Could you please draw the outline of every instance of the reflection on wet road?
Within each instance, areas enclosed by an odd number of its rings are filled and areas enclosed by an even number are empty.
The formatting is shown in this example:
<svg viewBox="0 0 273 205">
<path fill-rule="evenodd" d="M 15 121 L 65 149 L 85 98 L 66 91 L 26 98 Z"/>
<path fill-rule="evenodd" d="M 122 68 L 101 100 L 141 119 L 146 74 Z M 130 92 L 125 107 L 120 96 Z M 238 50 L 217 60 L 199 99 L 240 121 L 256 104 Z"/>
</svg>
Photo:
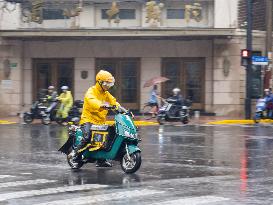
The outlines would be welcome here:
<svg viewBox="0 0 273 205">
<path fill-rule="evenodd" d="M 65 128 L 54 125 L 49 126 L 37 125 L 0 125 L 0 204 L 51 204 L 177 204 L 273 204 L 273 126 L 269 125 L 249 126 L 212 126 L 198 125 L 176 126 L 157 126 L 140 128 L 142 157 L 142 164 L 140 169 L 136 174 L 130 175 L 124 174 L 120 167 L 119 162 L 114 162 L 113 168 L 96 168 L 94 164 L 86 164 L 80 171 L 71 171 L 66 162 L 66 157 L 57 151 L 67 138 L 67 133 Z"/>
</svg>

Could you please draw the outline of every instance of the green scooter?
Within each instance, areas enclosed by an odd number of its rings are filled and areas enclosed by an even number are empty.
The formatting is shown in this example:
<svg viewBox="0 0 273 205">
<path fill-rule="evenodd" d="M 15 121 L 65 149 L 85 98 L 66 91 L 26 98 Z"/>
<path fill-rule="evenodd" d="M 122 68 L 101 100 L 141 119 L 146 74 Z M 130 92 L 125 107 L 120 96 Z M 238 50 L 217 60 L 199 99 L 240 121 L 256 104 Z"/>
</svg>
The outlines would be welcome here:
<svg viewBox="0 0 273 205">
<path fill-rule="evenodd" d="M 113 126 L 103 125 L 91 125 L 91 143 L 87 145 L 82 152 L 82 156 L 81 159 L 75 161 L 68 156 L 77 146 L 80 142 L 83 136 L 83 132 L 80 125 L 78 123 L 80 118 L 74 118 L 70 124 L 68 129 L 69 131 L 69 137 L 67 141 L 59 150 L 67 155 L 67 161 L 69 165 L 72 169 L 79 169 L 86 163 L 93 163 L 99 160 L 103 159 L 119 161 L 122 169 L 124 172 L 130 174 L 136 172 L 140 168 L 141 164 L 141 151 L 138 146 L 138 144 L 141 140 L 138 138 L 137 129 L 132 119 L 133 115 L 132 113 L 121 107 L 117 110 L 113 107 L 107 107 L 107 109 L 115 111 L 115 122 Z"/>
</svg>

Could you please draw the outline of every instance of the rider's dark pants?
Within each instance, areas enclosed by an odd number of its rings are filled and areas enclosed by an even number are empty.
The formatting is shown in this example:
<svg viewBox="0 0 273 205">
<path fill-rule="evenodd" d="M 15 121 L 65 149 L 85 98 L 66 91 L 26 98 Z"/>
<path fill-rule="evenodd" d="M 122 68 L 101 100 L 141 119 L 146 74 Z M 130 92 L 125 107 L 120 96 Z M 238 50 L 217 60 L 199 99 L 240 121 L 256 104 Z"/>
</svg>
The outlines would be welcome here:
<svg viewBox="0 0 273 205">
<path fill-rule="evenodd" d="M 88 122 L 83 124 L 82 123 L 83 137 L 80 143 L 75 150 L 77 152 L 85 147 L 88 143 L 89 141 L 90 143 L 91 135 L 91 131 L 90 129 L 92 125 L 92 124 Z"/>
</svg>

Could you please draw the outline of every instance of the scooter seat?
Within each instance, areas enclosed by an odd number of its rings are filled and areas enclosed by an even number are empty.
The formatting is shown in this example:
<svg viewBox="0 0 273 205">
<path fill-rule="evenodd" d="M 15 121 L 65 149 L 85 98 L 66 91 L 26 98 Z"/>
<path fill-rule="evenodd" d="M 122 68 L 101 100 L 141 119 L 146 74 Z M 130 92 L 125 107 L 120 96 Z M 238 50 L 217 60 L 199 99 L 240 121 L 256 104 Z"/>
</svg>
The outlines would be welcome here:
<svg viewBox="0 0 273 205">
<path fill-rule="evenodd" d="M 93 124 L 90 129 L 92 131 L 107 131 L 107 130 L 109 126 L 107 125 L 95 125 Z"/>
</svg>

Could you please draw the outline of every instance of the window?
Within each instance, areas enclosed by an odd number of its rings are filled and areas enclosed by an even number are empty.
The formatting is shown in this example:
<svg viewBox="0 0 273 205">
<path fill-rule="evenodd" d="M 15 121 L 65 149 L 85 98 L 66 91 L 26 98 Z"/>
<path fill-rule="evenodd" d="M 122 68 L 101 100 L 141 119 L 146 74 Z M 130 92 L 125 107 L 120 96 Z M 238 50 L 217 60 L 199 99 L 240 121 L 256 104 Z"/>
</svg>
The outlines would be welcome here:
<svg viewBox="0 0 273 205">
<path fill-rule="evenodd" d="M 136 14 L 135 9 L 120 9 L 118 14 L 117 14 L 120 19 L 136 19 Z M 101 18 L 104 19 L 108 19 L 108 16 L 106 12 L 109 9 L 102 9 L 101 12 Z M 113 16 L 113 18 L 116 18 L 116 16 Z"/>
<path fill-rule="evenodd" d="M 162 74 L 166 77 L 170 79 L 170 80 L 164 83 L 162 91 L 162 96 L 166 98 L 172 95 L 172 89 L 176 87 L 180 88 L 182 96 L 185 98 L 192 100 L 194 109 L 203 109 L 204 103 L 204 83 L 205 63 L 204 59 L 200 58 L 164 58 L 162 62 Z"/>
<path fill-rule="evenodd" d="M 106 70 L 110 72 L 114 75 L 116 81 L 115 85 L 110 91 L 124 107 L 136 110 L 139 109 L 139 95 L 140 87 L 139 89 L 140 79 L 139 73 L 140 71 L 140 60 L 137 58 L 114 58 L 110 59 L 106 58 L 102 58 L 100 59 L 96 59 L 96 63 L 97 71 L 100 69 Z"/>
<path fill-rule="evenodd" d="M 40 90 L 47 89 L 49 85 L 53 85 L 57 88 L 59 88 L 64 85 L 67 85 L 73 93 L 73 83 L 74 63 L 73 59 L 59 59 L 55 58 L 57 59 L 33 59 L 33 75 L 34 79 L 33 84 L 33 99 L 35 100 Z"/>
<path fill-rule="evenodd" d="M 61 9 L 43 9 L 43 19 L 46 20 L 64 19 L 69 18 L 65 16 L 63 14 L 64 11 Z"/>
<path fill-rule="evenodd" d="M 183 9 L 167 9 L 167 19 L 184 19 L 185 17 L 185 10 Z"/>
</svg>

